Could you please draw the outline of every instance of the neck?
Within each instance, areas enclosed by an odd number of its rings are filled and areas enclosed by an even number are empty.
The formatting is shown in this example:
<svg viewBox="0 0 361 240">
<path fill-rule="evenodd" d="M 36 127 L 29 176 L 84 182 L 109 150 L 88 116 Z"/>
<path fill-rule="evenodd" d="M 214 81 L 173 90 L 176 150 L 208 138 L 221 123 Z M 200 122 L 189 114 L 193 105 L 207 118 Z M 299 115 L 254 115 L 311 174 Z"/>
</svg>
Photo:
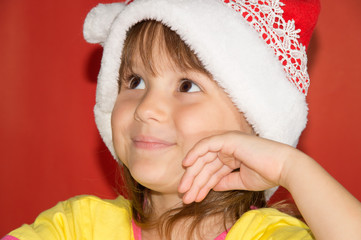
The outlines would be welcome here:
<svg viewBox="0 0 361 240">
<path fill-rule="evenodd" d="M 231 227 L 233 223 L 229 221 L 226 222 L 226 226 L 224 226 L 224 218 L 223 214 L 219 214 L 212 216 L 208 216 L 201 219 L 202 222 L 197 227 L 192 235 L 192 239 L 199 240 L 210 239 L 214 239 L 220 234 L 225 231 L 225 227 L 227 229 Z M 167 194 L 152 192 L 151 196 L 154 213 L 154 217 L 152 220 L 156 222 L 163 214 L 170 210 L 184 206 L 181 197 L 177 194 Z M 187 233 L 194 223 L 195 217 L 180 219 L 174 226 L 171 231 L 171 239 L 176 239 L 178 240 L 189 239 Z M 142 240 L 155 239 L 167 239 L 166 236 L 160 236 L 157 227 L 146 229 L 142 229 Z"/>
<path fill-rule="evenodd" d="M 151 196 L 152 200 L 153 208 L 155 215 L 154 217 L 157 219 L 166 212 L 172 209 L 173 209 L 184 206 L 181 197 L 178 193 L 173 194 L 171 193 L 167 194 L 156 192 L 152 192 Z"/>
</svg>

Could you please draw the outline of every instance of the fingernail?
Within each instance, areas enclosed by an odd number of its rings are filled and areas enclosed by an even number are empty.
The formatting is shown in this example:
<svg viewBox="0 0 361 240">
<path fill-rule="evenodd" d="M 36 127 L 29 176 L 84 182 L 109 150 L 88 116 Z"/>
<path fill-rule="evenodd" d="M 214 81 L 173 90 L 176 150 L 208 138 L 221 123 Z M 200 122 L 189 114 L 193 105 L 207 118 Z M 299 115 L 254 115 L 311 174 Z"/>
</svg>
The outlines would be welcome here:
<svg viewBox="0 0 361 240">
<path fill-rule="evenodd" d="M 181 183 L 180 183 L 178 187 L 178 192 L 183 193 L 184 193 L 184 190 L 183 187 L 184 189 L 183 185 L 185 184 Z"/>
<path fill-rule="evenodd" d="M 183 202 L 186 204 L 190 204 L 192 201 L 190 196 L 188 195 L 190 194 L 185 194 L 183 197 Z"/>
<path fill-rule="evenodd" d="M 190 160 L 191 156 L 187 155 L 183 160 L 182 162 L 183 166 L 189 166 L 189 164 L 188 164 Z"/>
<path fill-rule="evenodd" d="M 185 166 L 186 166 L 187 160 L 187 158 L 184 158 L 182 162 L 182 165 Z"/>
</svg>

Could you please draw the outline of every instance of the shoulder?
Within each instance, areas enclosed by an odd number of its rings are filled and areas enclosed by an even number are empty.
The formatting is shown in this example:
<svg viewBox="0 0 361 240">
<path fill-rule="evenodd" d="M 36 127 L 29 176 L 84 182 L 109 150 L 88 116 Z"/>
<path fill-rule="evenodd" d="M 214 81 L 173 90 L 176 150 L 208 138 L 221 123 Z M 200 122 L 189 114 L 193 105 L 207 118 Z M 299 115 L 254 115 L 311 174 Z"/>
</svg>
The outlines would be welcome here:
<svg viewBox="0 0 361 240">
<path fill-rule="evenodd" d="M 235 224 L 231 229 L 228 234 L 226 240 L 241 239 L 248 239 L 250 240 L 261 239 L 314 239 L 310 230 L 305 223 L 291 216 L 281 212 L 275 209 L 269 208 L 264 208 L 262 209 L 252 210 L 245 213 Z"/>
<path fill-rule="evenodd" d="M 78 196 L 74 197 L 62 202 L 59 202 L 55 207 L 55 209 L 60 208 L 61 208 L 68 211 L 90 211 L 98 209 L 108 209 L 126 211 L 130 211 L 131 206 L 129 201 L 124 198 L 125 197 L 119 196 L 114 199 L 102 199 L 98 197 L 89 195 L 80 195 L 82 196 Z"/>
<path fill-rule="evenodd" d="M 77 196 L 65 201 L 59 202 L 57 205 L 50 209 L 41 213 L 35 222 L 49 218 L 53 221 L 58 218 L 65 219 L 76 219 L 77 223 L 84 222 L 92 222 L 97 221 L 98 218 L 103 216 L 108 218 L 113 216 L 116 217 L 123 216 L 129 218 L 131 213 L 129 201 L 120 196 L 113 200 L 103 199 L 93 196 L 84 195 L 82 196 Z"/>
<path fill-rule="evenodd" d="M 108 235 L 111 240 L 114 236 L 121 237 L 118 239 L 128 239 L 124 236 L 130 236 L 131 232 L 131 207 L 129 201 L 120 196 L 112 200 L 106 200 L 93 196 L 84 196 L 75 197 L 65 201 L 60 202 L 54 207 L 43 212 L 38 216 L 33 224 L 29 225 L 24 225 L 9 234 L 19 239 L 73 239 L 80 236 L 84 239 L 106 239 Z"/>
<path fill-rule="evenodd" d="M 64 201 L 58 203 L 66 204 L 71 203 L 69 204 L 79 203 L 83 202 L 84 203 L 102 205 L 111 205 L 115 207 L 125 207 L 129 206 L 129 200 L 126 199 L 122 196 L 118 196 L 117 198 L 113 199 L 103 199 L 96 196 L 90 195 L 78 195 L 80 196 L 76 196 Z"/>
</svg>

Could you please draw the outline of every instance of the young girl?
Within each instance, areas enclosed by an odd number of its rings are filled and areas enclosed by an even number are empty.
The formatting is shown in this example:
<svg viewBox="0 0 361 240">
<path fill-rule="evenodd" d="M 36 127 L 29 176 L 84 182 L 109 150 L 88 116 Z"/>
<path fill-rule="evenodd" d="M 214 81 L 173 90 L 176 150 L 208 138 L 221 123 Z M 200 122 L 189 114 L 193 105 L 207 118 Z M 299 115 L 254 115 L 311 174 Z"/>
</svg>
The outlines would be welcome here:
<svg viewBox="0 0 361 240">
<path fill-rule="evenodd" d="M 305 47 L 308 43 L 319 11 L 318 2 L 311 1 L 241 0 L 136 0 L 121 4 L 99 5 L 90 12 L 84 25 L 84 35 L 89 42 L 100 43 L 105 47 L 99 79 L 95 112 L 96 122 L 103 139 L 115 158 L 123 164 L 130 201 L 120 197 L 114 200 L 103 200 L 90 196 L 80 196 L 61 203 L 40 215 L 32 225 L 25 225 L 9 234 L 6 239 L 230 239 L 360 239 L 361 205 L 311 158 L 294 148 L 306 123 L 307 109 L 305 98 L 309 82 L 306 66 Z M 266 202 L 279 184 L 289 190 L 310 229 L 303 222 L 266 206 Z"/>
</svg>

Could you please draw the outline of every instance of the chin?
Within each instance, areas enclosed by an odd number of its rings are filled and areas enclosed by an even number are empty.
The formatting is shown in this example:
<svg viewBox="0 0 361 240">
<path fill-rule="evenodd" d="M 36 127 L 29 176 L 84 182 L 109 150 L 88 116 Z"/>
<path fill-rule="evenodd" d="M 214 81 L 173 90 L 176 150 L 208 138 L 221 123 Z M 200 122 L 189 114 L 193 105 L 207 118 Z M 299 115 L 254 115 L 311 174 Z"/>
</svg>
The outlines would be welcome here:
<svg viewBox="0 0 361 240">
<path fill-rule="evenodd" d="M 129 169 L 132 176 L 137 182 L 151 190 L 162 193 L 177 193 L 177 189 L 181 178 L 184 173 L 179 173 L 169 172 L 167 166 L 160 169 L 154 169 L 154 166 L 151 166 L 151 170 L 143 164 L 142 167 L 137 168 L 133 167 Z"/>
</svg>

